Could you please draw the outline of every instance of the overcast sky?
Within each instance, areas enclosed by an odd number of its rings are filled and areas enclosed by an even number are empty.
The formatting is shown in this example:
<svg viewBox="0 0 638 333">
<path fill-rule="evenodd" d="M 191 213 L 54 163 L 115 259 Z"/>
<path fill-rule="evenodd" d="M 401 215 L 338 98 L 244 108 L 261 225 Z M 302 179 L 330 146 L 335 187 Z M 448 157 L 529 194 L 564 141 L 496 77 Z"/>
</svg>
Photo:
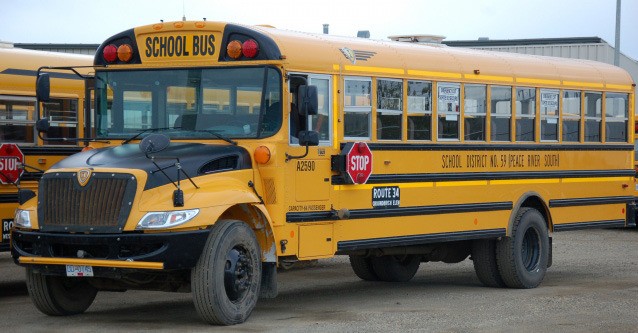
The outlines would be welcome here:
<svg viewBox="0 0 638 333">
<path fill-rule="evenodd" d="M 475 40 L 482 36 L 492 39 L 513 39 L 599 36 L 613 46 L 615 41 L 616 0 L 368 0 L 229 0 L 106 0 L 102 1 L 80 0 L 0 0 L 0 40 L 17 43 L 100 43 L 108 37 L 136 26 L 154 23 L 160 20 L 168 21 L 181 20 L 183 15 L 189 20 L 225 21 L 246 24 L 268 24 L 283 29 L 321 33 L 324 23 L 330 24 L 330 34 L 356 36 L 358 30 L 369 30 L 372 39 L 385 39 L 391 35 L 414 34 L 431 34 L 447 36 L 446 40 Z M 621 52 L 638 61 L 638 0 L 622 0 L 621 37 Z"/>
</svg>

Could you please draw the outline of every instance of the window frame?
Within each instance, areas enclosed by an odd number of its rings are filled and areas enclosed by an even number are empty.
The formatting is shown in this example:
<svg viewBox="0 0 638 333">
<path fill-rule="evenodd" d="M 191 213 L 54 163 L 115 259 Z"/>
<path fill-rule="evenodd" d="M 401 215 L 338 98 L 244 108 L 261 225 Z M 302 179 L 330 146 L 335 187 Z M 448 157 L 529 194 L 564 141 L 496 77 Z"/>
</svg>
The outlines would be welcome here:
<svg viewBox="0 0 638 333">
<path fill-rule="evenodd" d="M 403 136 L 403 111 L 404 95 L 403 80 L 401 79 L 387 78 L 376 78 L 376 126 L 377 140 L 388 141 L 401 141 Z M 381 103 L 380 94 L 381 90 L 379 89 L 380 85 L 380 81 L 383 81 L 400 83 L 399 105 L 399 110 L 386 109 L 382 109 L 379 107 Z M 379 116 L 390 116 L 399 117 L 399 134 L 398 138 L 380 138 L 378 134 L 383 128 L 379 127 Z"/>
<path fill-rule="evenodd" d="M 540 138 L 539 138 L 541 142 L 558 142 L 561 137 L 562 136 L 560 132 L 562 128 L 560 121 L 561 99 L 561 91 L 558 89 L 545 88 L 541 88 L 538 92 L 538 96 L 540 102 L 538 106 L 540 118 Z M 543 106 L 543 94 L 545 93 L 550 94 L 555 93 L 557 97 L 555 115 L 550 115 L 546 114 L 546 107 Z M 556 127 L 556 135 L 555 139 L 543 139 L 543 120 L 548 120 L 554 118 Z M 547 124 L 551 124 L 548 121 Z"/>
<path fill-rule="evenodd" d="M 372 81 L 373 83 L 372 77 L 360 76 L 344 76 L 343 79 L 344 91 L 343 96 L 344 134 L 344 140 L 371 140 L 372 136 L 372 107 L 373 103 L 372 96 L 372 88 L 373 90 Z M 370 82 L 370 92 L 369 96 L 370 106 L 346 106 L 346 99 L 349 95 L 346 94 L 346 81 L 355 81 Z M 347 132 L 346 127 L 347 124 L 346 119 L 347 113 L 363 114 L 367 114 L 368 121 L 367 128 L 368 136 L 347 136 L 346 133 Z"/>
<path fill-rule="evenodd" d="M 413 80 L 407 79 L 406 84 L 407 86 L 405 90 L 406 97 L 405 101 L 407 102 L 406 111 L 406 117 L 407 141 L 424 141 L 431 142 L 433 139 L 432 132 L 433 134 L 433 124 L 432 120 L 433 116 L 433 96 L 434 82 L 430 80 Z M 427 106 L 430 107 L 423 111 L 419 110 L 414 112 L 410 107 L 410 82 L 420 83 L 424 83 L 429 85 L 429 93 L 427 97 Z M 410 139 L 410 117 L 420 117 L 425 117 L 429 116 L 429 122 L 428 126 L 429 132 L 429 139 Z M 419 95 L 413 97 L 420 97 L 425 95 Z M 413 131 L 417 131 L 414 128 Z"/>
<path fill-rule="evenodd" d="M 487 94 L 488 89 L 486 84 L 463 84 L 463 119 L 464 123 L 463 130 L 463 141 L 480 142 L 487 142 L 487 128 L 488 110 L 487 105 L 488 101 Z M 483 96 L 483 112 L 468 112 L 468 99 L 467 88 L 469 87 L 482 87 L 484 95 Z M 465 121 L 468 115 L 478 117 L 483 117 L 483 139 L 477 140 L 468 139 L 468 135 L 466 132 L 467 127 Z M 477 108 L 478 110 L 478 103 Z"/>
<path fill-rule="evenodd" d="M 515 109 L 514 113 L 516 129 L 515 138 L 514 142 L 536 142 L 536 115 L 538 107 L 536 100 L 538 95 L 538 89 L 535 87 L 526 87 L 517 86 L 515 88 L 516 94 L 516 98 L 513 104 Z M 526 140 L 518 139 L 521 137 L 518 130 L 518 121 L 524 119 L 531 120 L 532 126 L 532 136 L 531 140 Z M 525 90 L 534 92 L 533 98 L 527 98 L 526 100 L 531 100 L 533 104 L 533 108 L 530 113 L 524 114 L 522 113 L 523 109 L 523 103 L 518 99 L 519 91 L 527 91 Z"/>
<path fill-rule="evenodd" d="M 461 141 L 461 111 L 462 107 L 461 98 L 461 83 L 451 82 L 444 81 L 446 82 L 436 82 L 436 117 L 436 125 L 437 141 Z M 441 100 L 440 91 L 441 88 L 453 88 L 457 90 L 457 110 L 440 112 L 439 104 Z M 444 117 L 446 122 L 454 122 L 454 120 L 448 120 L 448 116 L 455 116 L 456 120 L 457 129 L 455 138 L 447 138 L 441 137 L 441 129 L 439 125 L 439 120 Z"/>
</svg>

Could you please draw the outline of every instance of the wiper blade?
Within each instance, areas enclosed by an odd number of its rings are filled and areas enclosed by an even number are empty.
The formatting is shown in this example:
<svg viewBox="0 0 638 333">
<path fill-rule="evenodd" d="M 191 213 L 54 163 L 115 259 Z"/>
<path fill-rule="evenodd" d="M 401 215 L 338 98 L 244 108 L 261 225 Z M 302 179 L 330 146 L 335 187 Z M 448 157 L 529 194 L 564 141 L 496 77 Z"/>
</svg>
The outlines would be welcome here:
<svg viewBox="0 0 638 333">
<path fill-rule="evenodd" d="M 142 130 L 133 136 L 123 141 L 121 144 L 126 144 L 136 139 L 141 135 L 147 132 L 152 131 L 166 130 L 180 128 L 178 127 L 167 127 L 163 128 L 150 128 Z"/>
<path fill-rule="evenodd" d="M 211 130 L 199 130 L 208 133 L 218 138 L 231 144 L 235 145 L 239 144 L 237 142 L 231 139 L 226 137 L 219 133 Z"/>
</svg>

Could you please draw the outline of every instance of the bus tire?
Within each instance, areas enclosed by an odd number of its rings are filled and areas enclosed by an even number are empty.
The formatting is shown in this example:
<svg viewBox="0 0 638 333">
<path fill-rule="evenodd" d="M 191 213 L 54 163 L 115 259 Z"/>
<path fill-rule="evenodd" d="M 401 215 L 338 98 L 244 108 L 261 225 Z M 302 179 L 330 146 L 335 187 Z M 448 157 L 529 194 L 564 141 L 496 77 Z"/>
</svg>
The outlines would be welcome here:
<svg viewBox="0 0 638 333">
<path fill-rule="evenodd" d="M 488 287 L 499 288 L 505 287 L 505 283 L 503 281 L 499 271 L 496 256 L 496 245 L 497 241 L 488 239 L 481 239 L 472 241 L 472 260 L 476 274 L 482 284 Z"/>
<path fill-rule="evenodd" d="M 548 232 L 545 220 L 539 211 L 535 209 L 527 207 L 523 207 L 518 212 L 515 219 L 510 237 L 504 237 L 498 241 L 496 249 L 498 268 L 504 283 L 508 287 L 513 288 L 528 289 L 537 287 L 542 281 L 545 275 L 547 269 L 549 248 L 549 241 Z"/>
<path fill-rule="evenodd" d="M 387 255 L 385 256 L 375 257 L 371 258 L 372 267 L 376 275 L 380 281 L 391 282 L 406 282 L 412 279 L 418 270 L 420 263 L 420 256 L 416 255 L 405 255 L 399 256 Z"/>
<path fill-rule="evenodd" d="M 80 314 L 85 312 L 93 302 L 97 294 L 98 290 L 94 287 L 84 278 L 73 278 L 62 276 L 53 276 L 36 273 L 30 268 L 26 268 L 26 283 L 29 295 L 37 309 L 43 313 L 50 316 L 62 316 Z"/>
<path fill-rule="evenodd" d="M 355 274 L 361 279 L 365 281 L 378 281 L 379 279 L 374 270 L 372 265 L 371 258 L 360 255 L 349 255 L 350 264 Z"/>
<path fill-rule="evenodd" d="M 233 220 L 219 220 L 211 231 L 203 251 L 196 265 L 191 272 L 191 283 L 194 303 L 196 310 L 202 319 L 208 323 L 218 325 L 232 325 L 242 323 L 247 320 L 254 308 L 260 294 L 261 272 L 261 256 L 259 244 L 254 233 L 250 227 L 241 221 Z"/>
</svg>

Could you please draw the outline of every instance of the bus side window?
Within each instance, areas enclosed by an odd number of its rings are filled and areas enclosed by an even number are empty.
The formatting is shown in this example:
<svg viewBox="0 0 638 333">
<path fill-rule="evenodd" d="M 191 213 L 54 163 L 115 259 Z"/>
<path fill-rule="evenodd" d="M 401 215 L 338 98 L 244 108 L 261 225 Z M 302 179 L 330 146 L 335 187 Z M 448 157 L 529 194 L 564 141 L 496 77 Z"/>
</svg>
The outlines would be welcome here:
<svg viewBox="0 0 638 333">
<path fill-rule="evenodd" d="M 508 86 L 491 86 L 491 134 L 490 136 L 492 141 L 511 141 L 511 124 L 510 120 L 512 115 L 512 89 Z"/>
<path fill-rule="evenodd" d="M 346 78 L 344 84 L 344 138 L 349 139 L 356 139 L 369 140 L 371 137 L 371 116 L 372 112 L 371 95 L 371 90 L 372 82 L 370 77 L 353 77 L 351 78 Z"/>
<path fill-rule="evenodd" d="M 628 139 L 627 131 L 628 113 L 628 94 L 618 93 L 606 93 L 605 102 L 605 111 L 606 117 L 605 121 L 606 125 L 605 138 L 606 142 L 626 142 Z"/>
<path fill-rule="evenodd" d="M 432 103 L 432 83 L 427 81 L 408 81 L 407 90 L 408 131 L 408 140 L 431 140 L 432 115 L 432 111 L 431 107 Z"/>
<path fill-rule="evenodd" d="M 596 92 L 586 92 L 585 95 L 585 142 L 601 142 L 602 109 L 602 93 Z"/>
</svg>

